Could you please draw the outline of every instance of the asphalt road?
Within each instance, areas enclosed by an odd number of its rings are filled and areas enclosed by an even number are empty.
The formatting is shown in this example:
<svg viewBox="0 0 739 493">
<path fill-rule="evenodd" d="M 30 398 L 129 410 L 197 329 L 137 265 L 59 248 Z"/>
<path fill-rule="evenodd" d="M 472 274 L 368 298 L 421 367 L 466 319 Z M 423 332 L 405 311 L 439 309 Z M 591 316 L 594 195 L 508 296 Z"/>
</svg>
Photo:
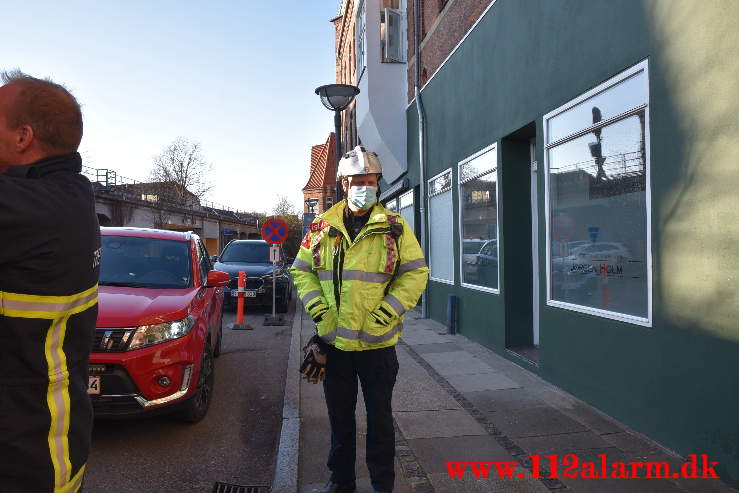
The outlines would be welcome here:
<svg viewBox="0 0 739 493">
<path fill-rule="evenodd" d="M 286 325 L 277 327 L 263 327 L 261 323 L 267 310 L 254 310 L 246 319 L 255 329 L 248 331 L 228 330 L 229 325 L 236 317 L 230 312 L 224 313 L 223 351 L 215 363 L 215 390 L 209 413 L 200 423 L 193 425 L 183 424 L 167 416 L 154 417 L 132 420 L 95 420 L 91 450 L 84 487 L 85 493 L 166 492 L 211 492 L 216 481 L 245 486 L 270 485 L 280 433 L 284 385 L 290 341 L 291 322 L 295 305 L 294 299 L 286 316 Z"/>
</svg>

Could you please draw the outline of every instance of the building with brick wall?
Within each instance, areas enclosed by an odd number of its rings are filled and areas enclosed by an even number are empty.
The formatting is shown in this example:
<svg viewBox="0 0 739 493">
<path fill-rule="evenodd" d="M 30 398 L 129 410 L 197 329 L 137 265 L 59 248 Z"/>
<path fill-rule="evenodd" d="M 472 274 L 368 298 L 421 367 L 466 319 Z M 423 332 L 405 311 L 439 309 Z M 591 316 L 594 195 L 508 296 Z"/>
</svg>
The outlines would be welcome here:
<svg viewBox="0 0 739 493">
<path fill-rule="evenodd" d="M 734 0 L 696 3 L 690 0 L 592 0 L 577 2 L 542 0 L 421 0 L 420 57 L 414 53 L 414 2 L 409 0 L 407 84 L 403 86 L 407 148 L 405 171 L 383 185 L 386 190 L 396 186 L 398 195 L 383 196 L 384 203 L 415 218 L 414 229 L 422 238 L 431 274 L 423 306 L 426 314 L 517 363 L 681 455 L 708 453 L 724 481 L 739 486 L 739 427 L 737 423 L 739 368 L 739 283 L 732 267 L 739 262 L 736 240 L 739 141 L 736 48 L 739 44 L 739 11 Z M 415 98 L 416 59 L 420 68 L 420 97 Z M 456 319 L 446 309 L 457 304 Z"/>
<path fill-rule="evenodd" d="M 356 69 L 356 17 L 355 12 L 356 0 L 341 0 L 339 14 L 329 21 L 334 24 L 335 32 L 335 47 L 336 83 L 341 84 L 356 85 L 357 78 Z M 341 146 L 342 152 L 352 149 L 358 142 L 356 119 L 356 102 L 353 102 L 348 108 L 341 112 L 342 123 L 341 130 Z"/>
<path fill-rule="evenodd" d="M 330 133 L 325 143 L 313 146 L 311 150 L 310 171 L 309 178 L 303 189 L 304 201 L 304 214 L 312 218 L 311 214 L 322 214 L 336 202 L 336 174 L 335 137 L 334 133 Z"/>
</svg>

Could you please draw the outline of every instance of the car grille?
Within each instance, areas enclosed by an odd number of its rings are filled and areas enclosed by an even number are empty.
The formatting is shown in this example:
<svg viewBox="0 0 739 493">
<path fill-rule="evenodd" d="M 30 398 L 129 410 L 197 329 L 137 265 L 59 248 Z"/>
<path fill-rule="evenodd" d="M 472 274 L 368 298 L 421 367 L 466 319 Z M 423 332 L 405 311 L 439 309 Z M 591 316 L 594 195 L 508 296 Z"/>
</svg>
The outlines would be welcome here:
<svg viewBox="0 0 739 493">
<path fill-rule="evenodd" d="M 122 352 L 126 351 L 129 341 L 135 329 L 109 329 L 99 328 L 96 330 L 91 351 L 94 352 Z"/>
<path fill-rule="evenodd" d="M 99 417 L 108 416 L 125 415 L 142 412 L 143 408 L 135 399 L 133 396 L 91 396 L 91 402 L 95 416 Z"/>
<path fill-rule="evenodd" d="M 261 288 L 263 284 L 262 278 L 252 277 L 247 277 L 246 282 L 245 289 L 253 290 Z M 229 286 L 232 289 L 238 289 L 238 278 L 232 278 L 231 282 Z"/>
</svg>

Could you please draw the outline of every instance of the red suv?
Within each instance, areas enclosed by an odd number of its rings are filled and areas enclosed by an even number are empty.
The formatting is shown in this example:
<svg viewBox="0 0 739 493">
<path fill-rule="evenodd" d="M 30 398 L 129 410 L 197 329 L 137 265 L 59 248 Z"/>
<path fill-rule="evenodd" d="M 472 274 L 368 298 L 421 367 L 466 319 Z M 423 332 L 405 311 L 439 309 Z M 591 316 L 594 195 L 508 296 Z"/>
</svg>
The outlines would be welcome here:
<svg viewBox="0 0 739 493">
<path fill-rule="evenodd" d="M 90 358 L 89 394 L 97 417 L 136 415 L 164 408 L 177 412 L 186 421 L 197 422 L 205 416 L 211 401 L 214 379 L 214 359 L 221 350 L 223 288 L 229 281 L 229 275 L 212 269 L 210 259 L 199 237 L 192 233 L 130 228 L 101 228 L 102 244 L 97 328 Z"/>
</svg>

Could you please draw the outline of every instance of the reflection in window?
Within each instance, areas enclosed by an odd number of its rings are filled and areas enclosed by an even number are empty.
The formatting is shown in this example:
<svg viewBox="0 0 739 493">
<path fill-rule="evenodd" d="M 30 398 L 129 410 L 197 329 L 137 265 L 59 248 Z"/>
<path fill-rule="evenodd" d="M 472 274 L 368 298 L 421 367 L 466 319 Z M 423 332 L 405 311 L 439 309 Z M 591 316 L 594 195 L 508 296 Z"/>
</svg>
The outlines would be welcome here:
<svg viewBox="0 0 739 493">
<path fill-rule="evenodd" d="M 462 244 L 461 274 L 463 284 L 488 288 L 494 291 L 498 289 L 498 239 L 497 194 L 497 149 L 493 146 L 475 157 L 459 165 L 461 226 Z"/>
<path fill-rule="evenodd" d="M 415 215 L 414 210 L 413 191 L 409 191 L 399 197 L 398 201 L 400 210 L 399 211 L 401 215 L 406 221 L 410 229 L 410 233 L 414 231 L 414 223 Z"/>
<path fill-rule="evenodd" d="M 548 232 L 550 245 L 550 304 L 566 304 L 578 309 L 616 318 L 647 322 L 649 317 L 649 299 L 647 193 L 646 119 L 647 115 L 646 72 L 641 70 L 634 75 L 555 117 L 559 119 L 557 133 L 548 135 L 547 157 L 548 161 L 550 222 Z M 602 107 L 609 107 L 608 118 L 623 115 L 605 126 Z M 574 137 L 556 142 L 557 138 L 568 134 Z M 590 120 L 581 121 L 586 113 L 590 115 Z M 567 122 L 573 126 L 562 126 L 561 122 Z M 552 129 L 552 119 L 547 122 Z"/>
<path fill-rule="evenodd" d="M 453 223 L 452 210 L 452 196 L 451 189 L 452 171 L 450 169 L 429 181 L 429 217 L 434 219 L 429 221 L 429 240 L 430 244 L 429 259 L 430 277 L 434 280 L 452 283 L 454 279 L 453 245 L 452 227 Z"/>
</svg>

